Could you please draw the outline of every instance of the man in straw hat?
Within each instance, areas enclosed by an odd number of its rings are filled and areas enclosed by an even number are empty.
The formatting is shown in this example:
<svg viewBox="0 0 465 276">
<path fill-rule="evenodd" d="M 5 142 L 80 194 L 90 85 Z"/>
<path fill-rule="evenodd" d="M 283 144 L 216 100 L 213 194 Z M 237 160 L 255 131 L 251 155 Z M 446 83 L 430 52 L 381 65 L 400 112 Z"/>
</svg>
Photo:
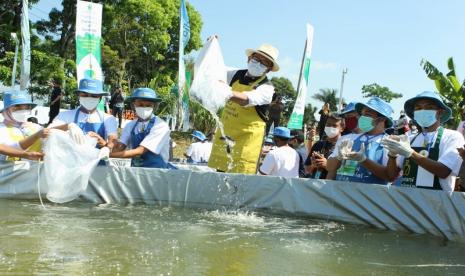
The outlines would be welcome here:
<svg viewBox="0 0 465 276">
<path fill-rule="evenodd" d="M 400 170 L 397 165 L 400 161 L 403 170 L 402 177 L 395 183 L 403 186 L 424 188 L 429 189 L 449 191 L 450 192 L 454 190 L 456 176 L 458 175 L 462 161 L 457 150 L 464 145 L 464 138 L 459 132 L 445 128 L 441 125 L 450 119 L 452 112 L 450 108 L 444 104 L 440 97 L 437 93 L 427 91 L 421 93 L 405 102 L 404 109 L 407 115 L 415 120 L 418 125 L 422 128 L 422 132 L 408 137 L 406 135 L 396 136 L 391 136 L 383 140 L 383 144 L 389 151 L 388 171 L 390 175 L 397 177 Z"/>
<path fill-rule="evenodd" d="M 387 151 L 381 144 L 382 139 L 386 136 L 385 129 L 390 127 L 394 124 L 391 116 L 393 112 L 391 107 L 388 103 L 377 97 L 372 97 L 365 103 L 356 103 L 355 109 L 359 115 L 358 126 L 361 132 L 360 134 L 353 133 L 342 136 L 337 142 L 334 150 L 327 162 L 327 179 L 335 179 L 343 181 L 368 183 L 377 184 L 386 184 L 396 178 L 387 175 L 387 164 L 388 160 Z"/>
<path fill-rule="evenodd" d="M 221 119 L 224 126 L 224 134 L 219 130 L 215 133 L 212 152 L 208 165 L 218 171 L 251 174 L 256 173 L 266 125 L 267 118 L 266 114 L 267 106 L 271 101 L 274 93 L 274 88 L 266 76 L 269 71 L 278 71 L 279 67 L 277 63 L 278 51 L 276 48 L 268 44 L 263 44 L 257 49 L 249 49 L 245 51 L 248 59 L 247 69 L 230 71 L 227 75 L 228 84 L 224 84 L 220 93 L 226 94 L 227 102 L 223 111 Z"/>
</svg>

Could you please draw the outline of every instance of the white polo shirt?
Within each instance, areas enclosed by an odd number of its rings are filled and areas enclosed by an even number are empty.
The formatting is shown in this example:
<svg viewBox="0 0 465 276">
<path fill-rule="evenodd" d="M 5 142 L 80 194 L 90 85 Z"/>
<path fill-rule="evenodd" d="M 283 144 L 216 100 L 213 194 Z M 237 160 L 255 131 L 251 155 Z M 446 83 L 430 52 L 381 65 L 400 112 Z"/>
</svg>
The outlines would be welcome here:
<svg viewBox="0 0 465 276">
<path fill-rule="evenodd" d="M 161 156 L 166 163 L 169 159 L 170 139 L 170 130 L 168 124 L 163 120 L 156 116 L 156 118 L 153 126 L 150 131 L 147 135 L 142 141 L 140 145 L 152 152 Z M 134 133 L 138 134 L 144 131 L 150 121 L 140 122 L 139 123 L 138 119 L 134 119 L 126 124 L 122 132 L 120 140 L 123 144 L 127 146 L 127 149 L 131 149 L 131 133 L 135 125 Z"/>
<path fill-rule="evenodd" d="M 457 149 L 463 147 L 465 143 L 463 135 L 458 131 L 445 128 L 439 145 L 439 155 L 437 161 L 449 168 L 451 171 L 450 175 L 445 179 L 439 178 L 439 183 L 444 191 L 452 192 L 455 187 L 455 181 L 460 169 L 463 160 L 459 155 Z M 437 137 L 438 131 L 435 132 L 421 133 L 409 136 L 410 142 L 416 136 L 415 140 L 411 143 L 411 147 L 423 147 L 426 139 L 426 144 L 435 142 Z M 422 170 L 422 175 L 429 178 L 428 184 L 431 184 L 434 179 L 434 175 L 419 166 L 418 167 L 417 178 Z M 399 155 L 398 159 L 403 164 L 405 157 Z"/>
<path fill-rule="evenodd" d="M 82 112 L 77 109 L 71 110 L 61 111 L 49 126 L 49 127 L 53 127 L 71 123 L 74 123 L 76 112 L 79 112 L 77 123 L 78 122 L 101 123 L 102 114 L 104 123 L 105 131 L 107 137 L 101 137 L 107 139 L 109 135 L 113 135 L 117 136 L 118 123 L 115 117 L 111 115 L 105 113 L 101 111 L 96 111 L 90 114 Z"/>
<path fill-rule="evenodd" d="M 277 147 L 269 152 L 265 157 L 261 166 L 259 170 L 267 175 L 287 177 L 292 177 L 299 178 L 299 154 L 292 148 L 288 146 L 280 146 L 282 147 Z"/>
<path fill-rule="evenodd" d="M 189 147 L 186 152 L 186 155 L 191 157 L 194 162 L 208 162 L 211 153 L 212 147 L 212 143 L 207 141 L 203 142 L 198 142 L 192 143 Z"/>
</svg>

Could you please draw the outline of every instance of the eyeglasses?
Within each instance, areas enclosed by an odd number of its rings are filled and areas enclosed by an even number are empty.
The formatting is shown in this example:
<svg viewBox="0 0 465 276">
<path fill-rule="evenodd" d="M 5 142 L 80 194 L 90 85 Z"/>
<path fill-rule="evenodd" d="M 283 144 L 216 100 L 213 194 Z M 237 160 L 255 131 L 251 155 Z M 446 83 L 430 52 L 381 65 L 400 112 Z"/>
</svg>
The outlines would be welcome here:
<svg viewBox="0 0 465 276">
<path fill-rule="evenodd" d="M 81 97 L 85 97 L 100 98 L 101 96 L 102 95 L 90 94 L 81 92 L 79 96 Z"/>
</svg>

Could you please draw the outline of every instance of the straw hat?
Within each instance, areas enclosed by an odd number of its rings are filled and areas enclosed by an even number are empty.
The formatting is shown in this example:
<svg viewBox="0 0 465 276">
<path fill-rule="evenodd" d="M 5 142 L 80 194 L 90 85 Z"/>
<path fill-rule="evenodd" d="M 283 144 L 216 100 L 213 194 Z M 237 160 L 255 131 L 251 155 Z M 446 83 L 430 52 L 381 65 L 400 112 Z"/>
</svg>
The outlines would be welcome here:
<svg viewBox="0 0 465 276">
<path fill-rule="evenodd" d="M 271 71 L 275 72 L 279 70 L 279 65 L 277 64 L 277 60 L 279 53 L 278 49 L 269 44 L 263 44 L 257 49 L 247 49 L 245 52 L 248 58 L 249 57 L 255 53 L 259 54 L 264 57 L 273 62 L 273 66 L 271 70 Z"/>
</svg>

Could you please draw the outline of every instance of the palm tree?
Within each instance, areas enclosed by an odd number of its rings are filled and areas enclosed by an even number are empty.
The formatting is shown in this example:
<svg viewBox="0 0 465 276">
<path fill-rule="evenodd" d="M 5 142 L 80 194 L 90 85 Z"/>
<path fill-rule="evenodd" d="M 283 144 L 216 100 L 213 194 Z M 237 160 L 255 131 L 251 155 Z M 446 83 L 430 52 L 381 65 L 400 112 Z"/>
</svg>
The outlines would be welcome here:
<svg viewBox="0 0 465 276">
<path fill-rule="evenodd" d="M 312 98 L 322 102 L 325 103 L 329 103 L 330 109 L 332 111 L 336 111 L 339 100 L 337 96 L 336 97 L 338 90 L 336 89 L 323 88 L 325 89 L 320 89 L 319 92 L 313 95 Z"/>
<path fill-rule="evenodd" d="M 456 75 L 455 69 L 455 65 L 451 56 L 447 62 L 449 72 L 445 75 L 441 72 L 433 65 L 429 61 L 425 60 L 421 60 L 421 65 L 429 78 L 435 82 L 435 85 L 445 104 L 451 108 L 453 113 L 453 117 L 448 123 L 448 125 L 455 127 L 461 119 L 461 115 L 463 111 L 465 90 L 465 80 L 460 84 Z"/>
</svg>

